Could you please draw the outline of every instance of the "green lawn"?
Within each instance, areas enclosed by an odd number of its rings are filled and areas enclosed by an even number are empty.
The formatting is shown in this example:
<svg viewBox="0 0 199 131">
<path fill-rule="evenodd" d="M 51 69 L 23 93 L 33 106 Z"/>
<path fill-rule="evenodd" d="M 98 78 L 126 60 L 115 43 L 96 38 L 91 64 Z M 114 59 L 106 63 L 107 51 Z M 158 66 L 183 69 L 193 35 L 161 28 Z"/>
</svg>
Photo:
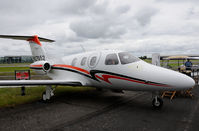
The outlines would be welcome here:
<svg viewBox="0 0 199 131">
<path fill-rule="evenodd" d="M 10 64 L 0 64 L 0 66 L 28 66 L 32 63 L 12 63 Z"/>
<path fill-rule="evenodd" d="M 23 97 L 20 93 L 21 93 L 21 88 L 0 88 L 0 107 L 11 106 L 13 106 L 19 104 L 23 104 L 28 102 L 32 102 L 33 101 L 41 98 L 41 95 L 44 90 L 45 90 L 44 87 L 34 87 L 32 88 L 27 88 L 26 93 L 27 91 L 27 95 Z M 0 76 L 14 76 L 15 70 L 28 70 L 31 68 L 27 67 L 23 67 L 23 66 L 27 65 L 28 67 L 30 63 L 22 63 L 18 64 L 18 63 L 16 64 L 0 64 Z M 31 73 L 32 75 L 36 73 L 35 72 L 31 70 Z M 8 67 L 10 66 L 18 66 L 16 67 Z M 8 78 L 1 78 L 2 80 Z M 9 66 L 7 67 L 1 67 L 3 66 Z M 22 67 L 20 67 L 21 65 Z"/>
<path fill-rule="evenodd" d="M 15 72 L 15 70 L 29 70 L 31 68 L 27 67 L 0 67 L 0 72 Z"/>
<path fill-rule="evenodd" d="M 26 90 L 26 94 L 25 96 L 21 96 L 21 88 L 1 88 L 0 91 L 0 108 L 5 107 L 11 107 L 22 104 L 30 103 L 36 101 L 41 100 L 42 96 L 42 94 L 45 90 L 45 86 L 40 86 L 36 87 L 27 87 Z M 55 91 L 55 95 L 59 95 L 67 92 L 76 92 L 89 91 L 94 90 L 94 88 L 88 87 L 78 87 L 62 86 L 58 86 Z"/>
<path fill-rule="evenodd" d="M 5 76 L 14 75 L 16 69 L 17 70 L 30 70 L 31 75 L 35 75 L 37 73 L 33 72 L 35 71 L 29 68 L 30 63 L 18 63 L 16 64 L 0 64 L 0 76 Z M 4 66 L 8 66 L 9 67 L 4 67 Z M 26 66 L 28 67 L 23 67 Z M 11 66 L 13 67 L 10 67 Z"/>
<path fill-rule="evenodd" d="M 26 88 L 26 94 L 28 95 L 24 96 L 21 96 L 21 88 L 1 88 L 0 91 L 0 107 L 5 107 L 14 106 L 20 104 L 22 104 L 30 102 L 37 100 L 41 98 L 41 95 L 45 88 L 43 87 L 34 87 L 30 88 Z"/>
</svg>

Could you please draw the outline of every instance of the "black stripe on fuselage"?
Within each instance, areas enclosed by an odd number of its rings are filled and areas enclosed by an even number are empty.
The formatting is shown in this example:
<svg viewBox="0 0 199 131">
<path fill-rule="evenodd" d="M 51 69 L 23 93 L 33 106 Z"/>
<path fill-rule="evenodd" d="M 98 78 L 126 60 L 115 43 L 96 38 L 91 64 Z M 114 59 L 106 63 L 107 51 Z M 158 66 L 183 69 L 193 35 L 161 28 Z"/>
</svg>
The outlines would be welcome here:
<svg viewBox="0 0 199 131">
<path fill-rule="evenodd" d="M 99 81 L 96 77 L 93 77 L 91 76 L 78 71 L 66 68 L 60 67 L 52 67 L 52 69 L 64 70 L 72 72 L 77 73 L 81 75 L 85 76 L 94 80 Z"/>
<path fill-rule="evenodd" d="M 42 67 L 30 67 L 30 69 L 40 70 L 44 70 L 43 69 Z"/>
<path fill-rule="evenodd" d="M 168 85 L 160 83 L 148 81 L 140 79 L 127 76 L 119 74 L 106 71 L 96 70 L 90 70 L 90 74 L 92 75 L 88 75 L 83 73 L 76 70 L 66 68 L 60 67 L 52 67 L 52 69 L 64 70 L 80 74 L 81 75 L 85 76 L 89 78 L 97 81 L 100 82 L 96 77 L 95 74 L 100 73 L 102 73 L 112 75 L 121 77 L 130 79 L 146 83 L 147 84 L 157 84 L 163 86 L 168 86 Z"/>
<path fill-rule="evenodd" d="M 130 79 L 138 81 L 144 82 L 148 84 L 156 84 L 166 86 L 166 84 L 159 83 L 155 82 L 148 81 L 136 78 L 123 75 L 115 73 L 105 71 L 97 70 L 91 70 L 90 73 L 92 76 L 95 76 L 95 74 L 100 73 L 108 74 L 117 76 Z"/>
</svg>

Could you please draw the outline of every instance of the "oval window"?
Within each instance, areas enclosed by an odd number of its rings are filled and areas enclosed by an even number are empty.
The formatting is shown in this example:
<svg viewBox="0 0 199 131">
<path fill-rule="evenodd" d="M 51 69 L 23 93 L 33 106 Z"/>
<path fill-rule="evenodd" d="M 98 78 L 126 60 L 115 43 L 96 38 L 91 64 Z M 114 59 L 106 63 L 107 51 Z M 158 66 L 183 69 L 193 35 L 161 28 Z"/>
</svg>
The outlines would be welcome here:
<svg viewBox="0 0 199 131">
<path fill-rule="evenodd" d="M 87 57 L 83 57 L 81 61 L 81 66 L 84 66 L 86 63 Z"/>
<path fill-rule="evenodd" d="M 75 65 L 77 62 L 77 58 L 74 58 L 72 61 L 71 65 L 74 66 L 75 66 Z"/>
<path fill-rule="evenodd" d="M 93 56 L 90 61 L 90 66 L 95 66 L 97 58 L 96 56 Z"/>
<path fill-rule="evenodd" d="M 101 53 L 102 52 L 96 52 L 92 54 L 88 57 L 88 58 L 87 62 L 86 62 L 88 66 L 88 67 L 93 68 L 95 68 L 97 65 L 100 59 Z"/>
</svg>

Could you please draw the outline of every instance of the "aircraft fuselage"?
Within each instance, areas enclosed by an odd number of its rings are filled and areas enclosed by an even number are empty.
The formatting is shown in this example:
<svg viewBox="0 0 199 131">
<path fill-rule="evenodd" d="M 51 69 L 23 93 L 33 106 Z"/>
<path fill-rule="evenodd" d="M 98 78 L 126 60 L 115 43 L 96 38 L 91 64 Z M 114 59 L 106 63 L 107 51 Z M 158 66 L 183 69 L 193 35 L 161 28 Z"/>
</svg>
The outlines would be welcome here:
<svg viewBox="0 0 199 131">
<path fill-rule="evenodd" d="M 173 90 L 185 90 L 194 86 L 195 84 L 194 80 L 188 76 L 181 73 L 160 67 L 147 63 L 131 55 L 131 53 L 128 54 L 127 52 L 117 51 L 103 50 L 105 51 L 101 51 L 84 53 L 68 56 L 62 58 L 62 62 L 57 64 L 53 62 L 52 69 L 48 74 L 52 79 L 73 80 L 79 81 L 85 86 L 91 86 L 101 88 L 115 89 L 122 90 L 133 90 L 150 91 Z M 113 63 L 108 63 L 110 59 L 114 59 Z"/>
</svg>

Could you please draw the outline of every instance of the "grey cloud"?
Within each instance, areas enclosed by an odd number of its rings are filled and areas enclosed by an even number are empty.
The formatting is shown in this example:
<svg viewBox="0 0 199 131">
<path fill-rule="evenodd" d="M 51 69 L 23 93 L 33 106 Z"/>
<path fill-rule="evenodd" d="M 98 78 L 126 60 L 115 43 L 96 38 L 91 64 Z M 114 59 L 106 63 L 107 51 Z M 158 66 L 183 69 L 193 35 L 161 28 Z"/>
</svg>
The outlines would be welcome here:
<svg viewBox="0 0 199 131">
<path fill-rule="evenodd" d="M 157 2 L 166 2 L 177 3 L 181 2 L 179 3 L 190 2 L 194 2 L 198 3 L 199 1 L 197 0 L 154 0 Z"/>
<path fill-rule="evenodd" d="M 116 10 L 119 14 L 123 14 L 128 12 L 130 9 L 131 8 L 130 5 L 124 5 L 122 6 L 118 6 L 120 7 L 116 8 Z"/>
<path fill-rule="evenodd" d="M 136 13 L 135 17 L 140 24 L 141 26 L 145 26 L 150 23 L 151 19 L 158 11 L 157 9 L 149 7 L 145 7 L 143 8 Z"/>
<path fill-rule="evenodd" d="M 81 15 L 85 13 L 87 10 L 88 9 L 95 4 L 96 0 L 76 0 L 70 1 L 72 0 L 68 0 L 64 2 L 59 8 L 59 13 L 64 14 L 74 14 L 78 15 L 82 14 Z"/>
<path fill-rule="evenodd" d="M 154 53 L 160 53 L 161 55 L 165 55 L 165 54 L 169 55 L 182 54 L 198 54 L 198 50 L 199 46 L 197 43 L 198 39 L 193 40 L 195 41 L 185 40 L 182 36 L 181 39 L 174 40 L 176 39 L 175 37 L 171 38 L 163 38 L 167 40 L 163 41 L 161 41 L 160 37 L 156 36 L 158 37 L 148 39 L 138 40 L 137 40 L 130 42 L 131 44 L 128 42 L 121 46 L 120 47 L 119 45 L 120 49 L 132 52 L 137 56 L 141 56 L 146 55 L 151 57 L 151 54 Z M 115 46 L 117 46 L 116 44 Z M 190 44 L 187 44 L 188 43 Z"/>
<path fill-rule="evenodd" d="M 110 10 L 108 8 L 109 2 L 107 1 L 105 1 L 101 3 L 96 3 L 88 9 L 91 11 L 88 13 L 92 14 L 95 14 L 99 16 L 100 15 L 106 15 Z"/>
<path fill-rule="evenodd" d="M 123 14 L 127 13 L 130 9 L 130 6 L 127 5 L 119 6 L 117 8 L 110 10 L 109 9 L 106 2 L 100 4 L 96 4 L 91 8 L 89 9 L 89 13 L 87 13 L 85 17 L 79 20 L 73 21 L 75 22 L 70 23 L 70 29 L 74 31 L 77 35 L 78 36 L 82 38 L 96 39 L 101 38 L 120 38 L 120 36 L 126 33 L 126 29 L 125 24 L 127 21 L 124 21 L 122 18 L 122 14 Z"/>
<path fill-rule="evenodd" d="M 95 39 L 98 38 L 119 38 L 120 36 L 126 32 L 124 28 L 122 26 L 118 25 L 114 25 L 114 22 L 113 25 L 107 21 L 102 19 L 100 20 L 84 20 L 72 23 L 70 26 L 70 27 L 79 37 Z"/>
<path fill-rule="evenodd" d="M 105 32 L 108 27 L 105 23 L 99 22 L 92 20 L 81 20 L 70 24 L 70 28 L 80 37 L 91 38 L 98 38 L 104 35 Z"/>
<path fill-rule="evenodd" d="M 27 35 L 38 34 L 43 36 L 41 37 L 49 37 L 56 40 L 56 43 L 52 45 L 46 45 L 45 47 L 49 53 L 62 54 L 70 54 L 83 51 L 79 47 L 80 43 L 86 46 L 84 47 L 89 50 L 106 48 L 108 43 L 111 48 L 118 49 L 122 49 L 141 53 L 157 51 L 166 52 L 175 52 L 175 50 L 181 52 L 190 52 L 192 51 L 198 53 L 194 50 L 197 48 L 196 44 L 199 40 L 197 39 L 199 31 L 199 27 L 198 23 L 199 19 L 199 8 L 197 0 L 149 0 L 138 1 L 134 0 L 115 1 L 99 0 L 62 0 L 56 1 L 42 0 L 5 0 L 7 1 L 0 0 L 0 34 L 8 34 Z M 18 54 L 18 51 L 22 51 L 25 55 L 30 49 L 24 46 L 18 47 L 21 43 L 17 41 L 13 42 L 9 40 L 8 44 L 2 46 L 0 51 L 8 55 Z M 9 44 L 9 49 L 7 52 L 1 50 L 6 49 Z M 181 48 L 178 45 L 182 44 L 186 48 Z M 171 36 L 174 41 L 168 40 Z M 175 39 L 180 44 L 176 45 Z M 152 39 L 147 42 L 146 38 Z M 192 39 L 187 37 L 192 36 Z M 140 43 L 135 41 L 142 41 Z M 152 46 L 148 47 L 150 43 Z M 133 39 L 134 41 L 128 42 Z M 169 36 L 166 38 L 163 36 Z"/>
<path fill-rule="evenodd" d="M 0 24 L 5 26 L 2 26 L 0 32 L 9 33 L 11 33 L 15 31 L 24 30 L 25 33 L 30 27 L 31 27 L 39 25 L 45 24 L 46 21 L 50 21 L 63 20 L 63 14 L 60 14 L 59 10 L 61 5 L 67 1 L 63 0 L 59 0 L 59 2 L 55 1 L 42 0 L 42 1 L 37 0 L 31 1 L 33 0 L 19 0 L 21 1 L 13 0 L 7 0 L 5 1 L 0 1 L 0 20 L 1 18 Z"/>
</svg>

